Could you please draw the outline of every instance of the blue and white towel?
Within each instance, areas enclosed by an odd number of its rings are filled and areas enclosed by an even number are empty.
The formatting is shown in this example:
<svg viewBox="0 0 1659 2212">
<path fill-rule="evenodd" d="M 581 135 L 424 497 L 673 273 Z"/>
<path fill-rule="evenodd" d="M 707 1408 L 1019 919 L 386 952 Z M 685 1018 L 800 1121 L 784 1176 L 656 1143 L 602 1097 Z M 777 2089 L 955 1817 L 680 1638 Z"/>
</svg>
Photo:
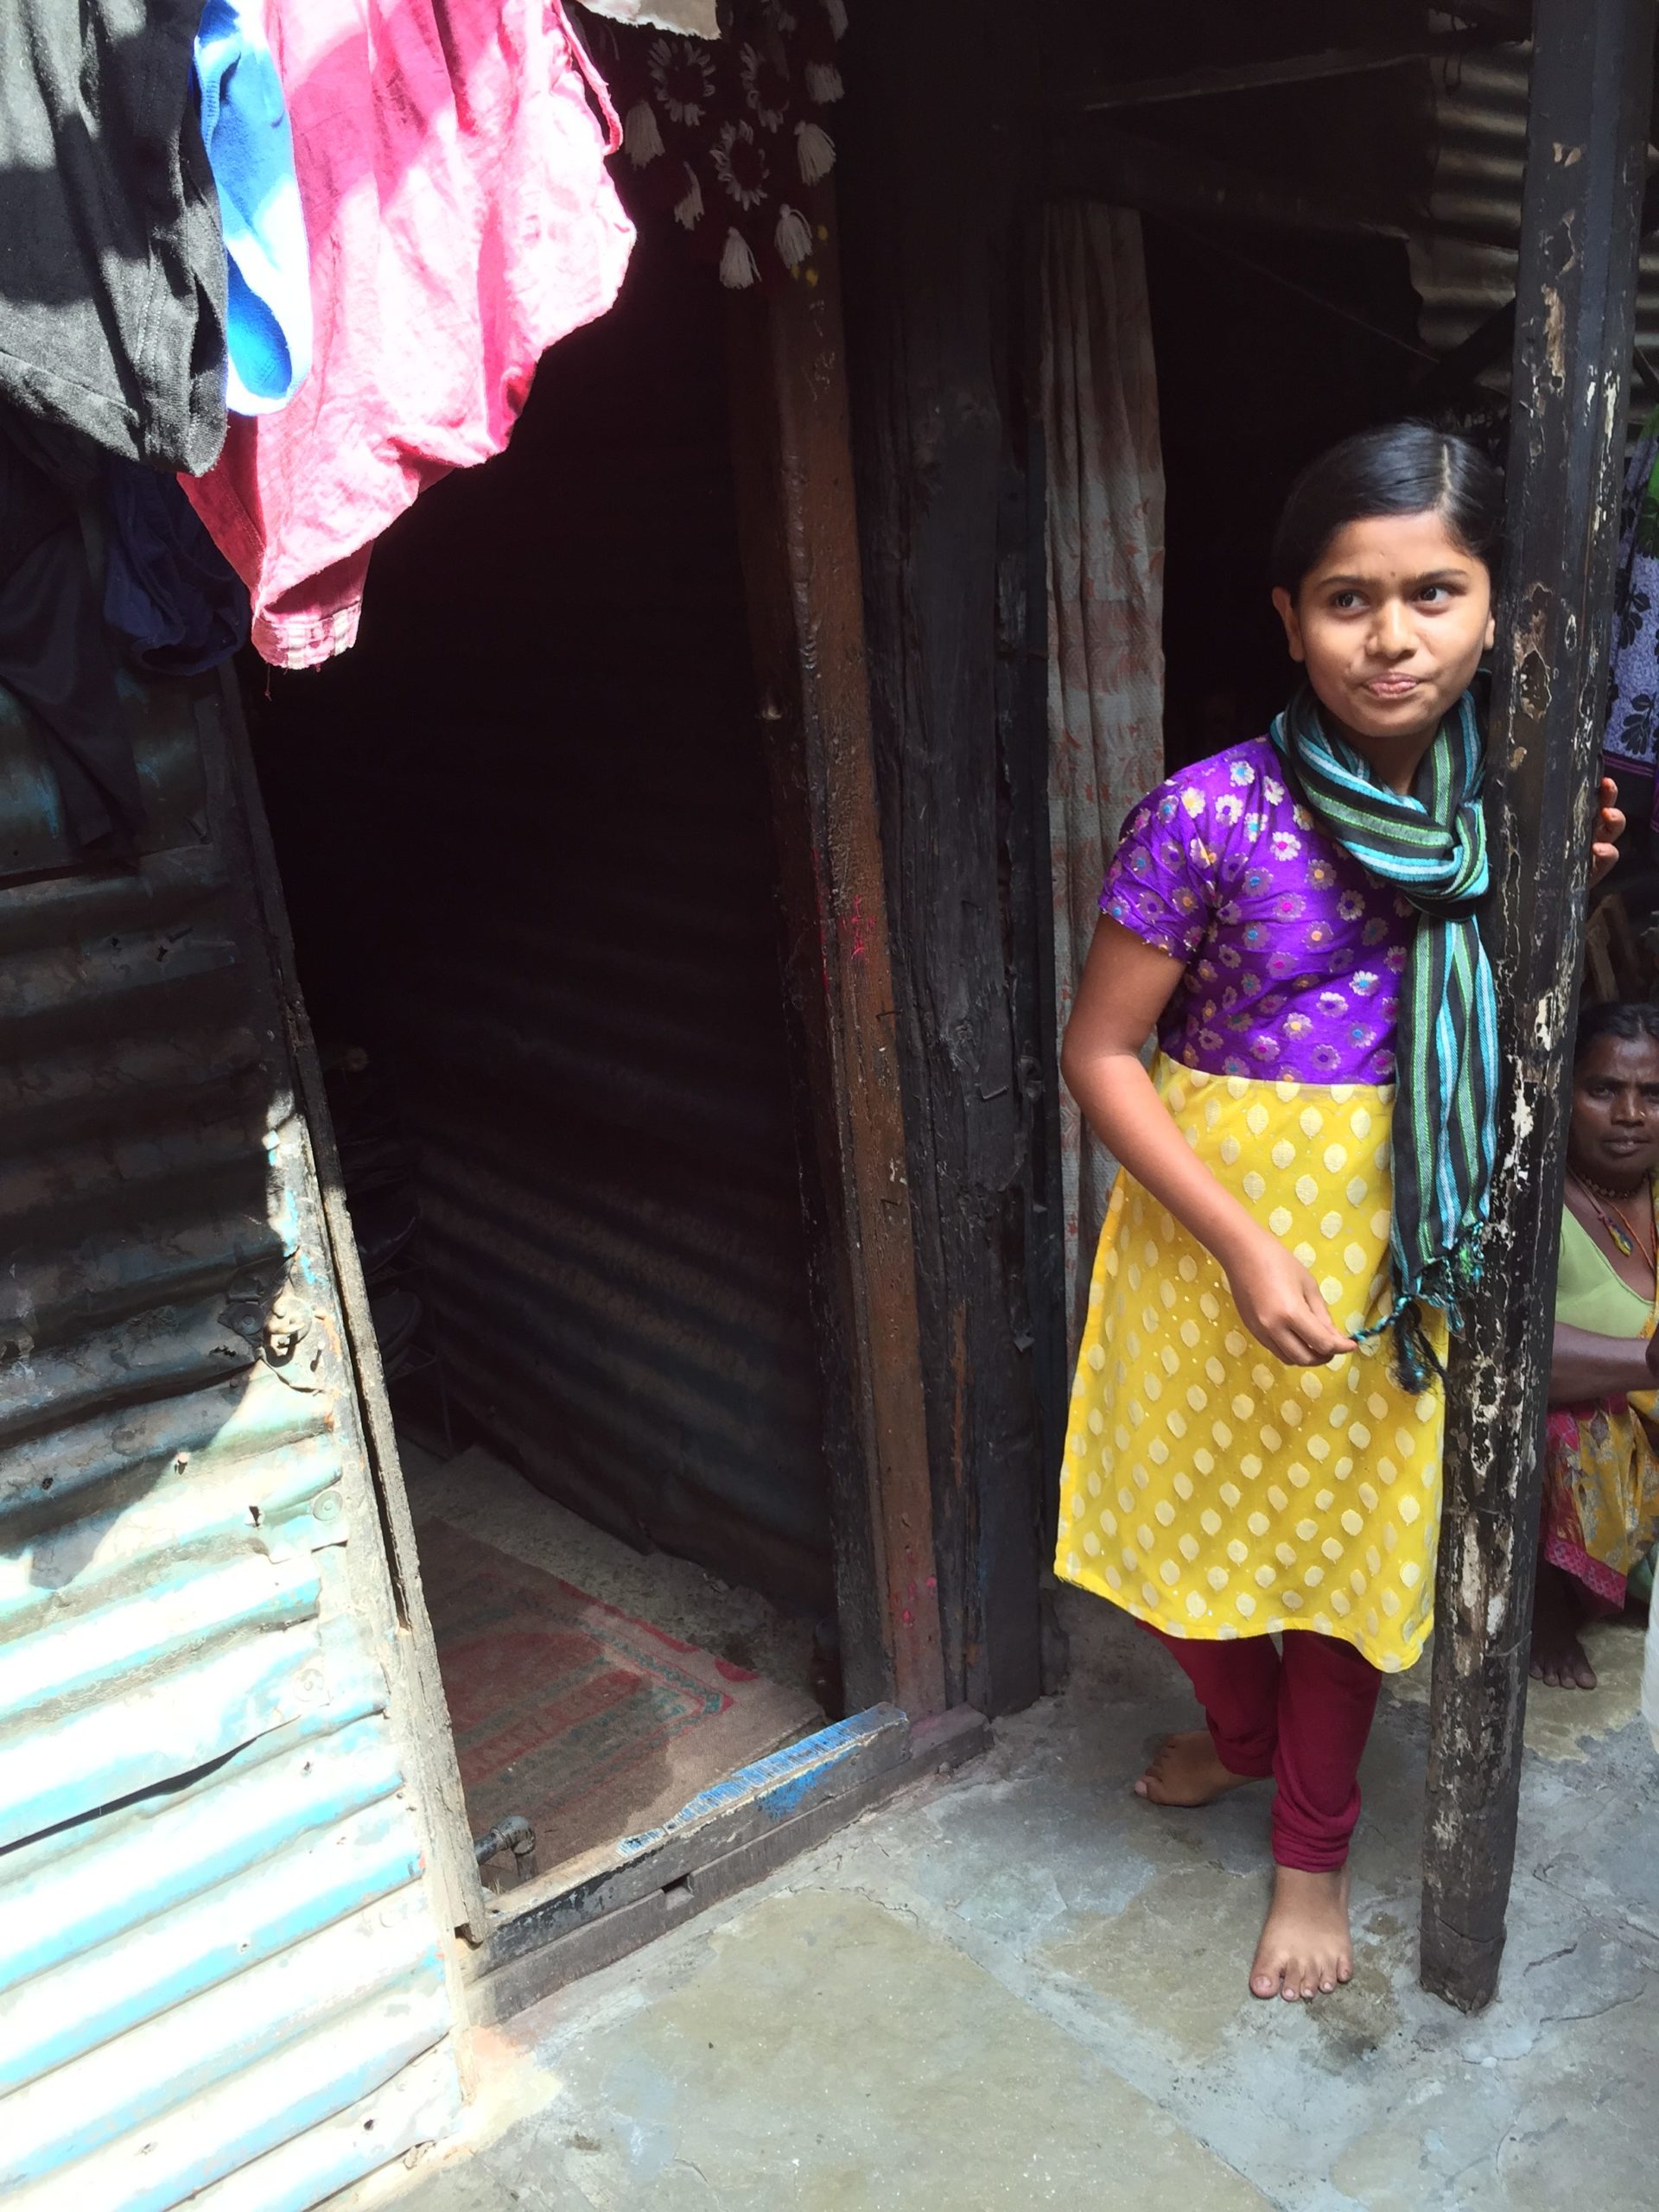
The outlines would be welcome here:
<svg viewBox="0 0 1659 2212">
<path fill-rule="evenodd" d="M 280 76 L 266 39 L 262 0 L 206 0 L 194 48 L 203 138 L 218 193 L 227 260 L 227 404 L 233 412 L 255 416 L 276 411 L 288 403 L 309 372 L 313 339 L 308 241 L 296 175 L 290 128 Z"/>
</svg>

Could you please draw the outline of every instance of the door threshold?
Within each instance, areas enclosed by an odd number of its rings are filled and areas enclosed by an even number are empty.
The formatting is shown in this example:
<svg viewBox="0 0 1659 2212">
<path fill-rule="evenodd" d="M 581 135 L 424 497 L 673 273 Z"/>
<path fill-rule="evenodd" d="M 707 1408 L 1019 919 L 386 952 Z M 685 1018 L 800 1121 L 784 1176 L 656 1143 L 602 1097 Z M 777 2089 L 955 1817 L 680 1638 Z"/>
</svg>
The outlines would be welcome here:
<svg viewBox="0 0 1659 2212">
<path fill-rule="evenodd" d="M 759 1880 L 928 1771 L 950 1771 L 989 1749 L 990 1723 L 966 1705 L 914 1726 L 899 1707 L 883 1704 L 825 1728 L 741 1770 L 699 1796 L 658 1827 L 583 1855 L 489 1902 L 489 1933 L 470 1962 L 467 2009 L 474 2024 L 497 2024 L 568 1984 L 615 1961 L 713 1904 Z"/>
</svg>

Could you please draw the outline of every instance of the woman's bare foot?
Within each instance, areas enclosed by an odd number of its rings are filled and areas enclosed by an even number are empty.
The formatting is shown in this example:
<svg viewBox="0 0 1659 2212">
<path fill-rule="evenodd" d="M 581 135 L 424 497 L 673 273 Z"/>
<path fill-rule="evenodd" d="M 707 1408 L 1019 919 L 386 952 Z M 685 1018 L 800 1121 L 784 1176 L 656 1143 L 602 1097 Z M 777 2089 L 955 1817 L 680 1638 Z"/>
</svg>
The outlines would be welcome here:
<svg viewBox="0 0 1659 2212">
<path fill-rule="evenodd" d="M 1352 1948 L 1349 1921 L 1350 1875 L 1346 1866 L 1326 1873 L 1277 1866 L 1272 1901 L 1251 1970 L 1249 1986 L 1255 1997 L 1302 2000 L 1332 1991 L 1352 1977 Z"/>
<path fill-rule="evenodd" d="M 1559 1567 L 1541 1559 L 1538 1564 L 1532 1631 L 1530 1676 L 1549 1686 L 1591 1690 L 1598 1687 L 1598 1678 L 1577 1633 L 1585 1616 L 1569 1578 Z"/>
<path fill-rule="evenodd" d="M 1134 1784 L 1135 1793 L 1157 1804 L 1190 1808 L 1205 1805 L 1255 1777 L 1236 1774 L 1221 1762 L 1207 1729 L 1174 1733 L 1165 1739 L 1144 1773 Z"/>
</svg>

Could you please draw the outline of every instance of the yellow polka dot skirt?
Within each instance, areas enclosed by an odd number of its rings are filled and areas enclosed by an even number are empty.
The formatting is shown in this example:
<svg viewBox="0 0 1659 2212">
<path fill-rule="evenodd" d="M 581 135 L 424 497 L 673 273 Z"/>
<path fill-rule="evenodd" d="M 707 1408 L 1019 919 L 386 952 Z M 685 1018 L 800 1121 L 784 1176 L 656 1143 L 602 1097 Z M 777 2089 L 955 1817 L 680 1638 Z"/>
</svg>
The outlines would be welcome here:
<svg viewBox="0 0 1659 2212">
<path fill-rule="evenodd" d="M 1126 1171 L 1119 1173 L 1102 1236 L 1071 1404 L 1060 1504 L 1056 1573 L 1176 1637 L 1219 1639 L 1307 1628 L 1348 1640 L 1382 1671 L 1402 1671 L 1418 1658 L 1430 1626 L 1440 1513 L 1443 1401 L 1438 1389 L 1413 1399 L 1392 1381 L 1384 1338 L 1317 1369 L 1284 1366 L 1244 1330 L 1220 1265 Z M 1313 1274 L 1338 1322 L 1351 1334 L 1388 1306 L 1391 1090 L 1205 1076 L 1160 1056 L 1153 1072 L 1160 1096 L 1198 1157 Z"/>
</svg>

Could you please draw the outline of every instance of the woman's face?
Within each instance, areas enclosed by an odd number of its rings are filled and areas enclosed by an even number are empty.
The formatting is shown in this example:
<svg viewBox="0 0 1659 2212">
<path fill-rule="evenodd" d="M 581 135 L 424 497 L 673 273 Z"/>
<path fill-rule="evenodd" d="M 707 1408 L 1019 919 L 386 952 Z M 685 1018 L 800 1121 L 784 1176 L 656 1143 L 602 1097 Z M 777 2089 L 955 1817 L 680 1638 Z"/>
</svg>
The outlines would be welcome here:
<svg viewBox="0 0 1659 2212">
<path fill-rule="evenodd" d="M 1303 663 L 1319 701 L 1343 728 L 1377 744 L 1398 740 L 1403 748 L 1431 734 L 1468 685 L 1494 637 L 1491 575 L 1484 563 L 1459 545 L 1438 513 L 1367 518 L 1347 524 L 1333 537 L 1293 599 L 1282 588 L 1273 593 L 1294 659 Z"/>
<path fill-rule="evenodd" d="M 1634 1186 L 1659 1164 L 1659 1042 L 1642 1035 L 1631 1039 L 1604 1035 L 1590 1046 L 1575 1069 L 1568 1141 L 1569 1164 L 1591 1180 L 1620 1189 Z"/>
</svg>

